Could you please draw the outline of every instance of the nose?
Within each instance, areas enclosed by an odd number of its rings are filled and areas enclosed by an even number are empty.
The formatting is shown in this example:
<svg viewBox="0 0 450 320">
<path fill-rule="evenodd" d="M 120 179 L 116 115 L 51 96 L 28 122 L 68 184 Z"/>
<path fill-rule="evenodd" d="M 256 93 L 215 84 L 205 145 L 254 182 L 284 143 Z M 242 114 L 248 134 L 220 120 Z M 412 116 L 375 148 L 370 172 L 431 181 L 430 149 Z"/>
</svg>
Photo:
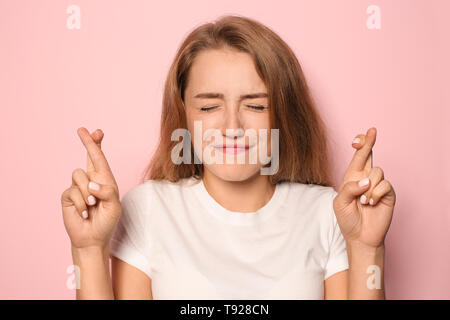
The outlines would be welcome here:
<svg viewBox="0 0 450 320">
<path fill-rule="evenodd" d="M 239 112 L 238 107 L 233 107 L 231 108 L 227 108 L 223 121 L 222 131 L 222 135 L 227 139 L 232 139 L 243 136 L 244 134 L 244 130 L 243 130 Z"/>
</svg>

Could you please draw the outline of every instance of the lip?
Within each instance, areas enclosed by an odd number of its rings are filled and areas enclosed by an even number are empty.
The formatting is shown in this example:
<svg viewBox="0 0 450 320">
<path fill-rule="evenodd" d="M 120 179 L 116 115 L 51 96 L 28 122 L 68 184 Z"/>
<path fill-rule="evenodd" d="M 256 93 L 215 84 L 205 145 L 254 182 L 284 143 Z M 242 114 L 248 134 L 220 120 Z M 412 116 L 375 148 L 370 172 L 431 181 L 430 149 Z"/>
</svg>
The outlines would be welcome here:
<svg viewBox="0 0 450 320">
<path fill-rule="evenodd" d="M 236 154 L 248 151 L 249 149 L 253 147 L 254 146 L 242 145 L 227 145 L 226 144 L 222 145 L 214 146 L 214 148 L 223 153 L 234 154 Z"/>
</svg>

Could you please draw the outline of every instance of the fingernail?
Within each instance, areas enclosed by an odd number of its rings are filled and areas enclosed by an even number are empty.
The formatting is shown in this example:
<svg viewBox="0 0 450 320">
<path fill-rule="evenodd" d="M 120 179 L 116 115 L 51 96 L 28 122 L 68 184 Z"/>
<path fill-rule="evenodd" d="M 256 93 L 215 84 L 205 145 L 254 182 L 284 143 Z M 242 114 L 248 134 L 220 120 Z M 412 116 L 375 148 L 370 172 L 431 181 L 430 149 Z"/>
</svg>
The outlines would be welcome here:
<svg viewBox="0 0 450 320">
<path fill-rule="evenodd" d="M 352 142 L 352 144 L 359 143 L 360 143 L 360 138 L 355 138 Z"/>
<path fill-rule="evenodd" d="M 85 209 L 82 213 L 82 217 L 85 219 L 89 218 L 88 217 L 88 214 L 86 210 Z"/>
<path fill-rule="evenodd" d="M 372 198 L 370 198 L 369 203 L 371 205 L 373 205 L 374 201 Z"/>
<path fill-rule="evenodd" d="M 361 179 L 358 183 L 359 187 L 363 187 L 367 185 L 369 182 L 369 178 L 363 178 L 365 179 Z"/>
<path fill-rule="evenodd" d="M 89 196 L 88 197 L 88 203 L 91 205 L 95 205 L 96 201 L 95 197 L 91 195 Z"/>
<path fill-rule="evenodd" d="M 360 202 L 363 204 L 365 204 L 367 200 L 366 196 L 364 195 L 363 194 L 360 198 Z"/>
<path fill-rule="evenodd" d="M 90 189 L 98 191 L 100 188 L 100 186 L 96 183 L 92 181 L 90 181 L 88 186 L 89 186 Z"/>
</svg>

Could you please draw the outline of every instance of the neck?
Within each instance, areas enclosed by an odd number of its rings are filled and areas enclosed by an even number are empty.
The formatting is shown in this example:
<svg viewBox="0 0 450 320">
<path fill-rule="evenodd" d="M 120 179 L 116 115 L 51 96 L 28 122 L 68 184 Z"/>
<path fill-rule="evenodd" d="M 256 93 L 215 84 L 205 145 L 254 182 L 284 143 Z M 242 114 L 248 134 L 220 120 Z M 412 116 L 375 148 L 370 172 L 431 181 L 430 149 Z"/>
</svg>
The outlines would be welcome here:
<svg viewBox="0 0 450 320">
<path fill-rule="evenodd" d="M 258 174 L 244 181 L 228 181 L 221 179 L 210 172 L 206 169 L 202 180 L 207 191 L 221 206 L 230 211 L 243 212 L 255 212 L 269 202 L 275 191 L 275 185 L 272 185 L 269 181 L 268 176 Z"/>
</svg>

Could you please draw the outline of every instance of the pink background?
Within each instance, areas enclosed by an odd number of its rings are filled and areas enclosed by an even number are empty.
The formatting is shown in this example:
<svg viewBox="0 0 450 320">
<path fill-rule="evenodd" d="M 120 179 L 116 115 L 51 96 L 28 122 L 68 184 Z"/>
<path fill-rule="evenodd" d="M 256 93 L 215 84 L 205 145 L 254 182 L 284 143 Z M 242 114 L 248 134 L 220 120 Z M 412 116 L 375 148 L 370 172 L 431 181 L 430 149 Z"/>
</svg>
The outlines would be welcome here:
<svg viewBox="0 0 450 320">
<path fill-rule="evenodd" d="M 315 98 L 329 128 L 335 179 L 339 181 L 354 151 L 351 146 L 352 138 L 374 125 L 379 131 L 374 150 L 374 165 L 382 167 L 386 178 L 394 185 L 398 199 L 387 241 L 385 282 L 387 299 L 450 299 L 450 207 L 449 136 L 448 132 L 450 99 L 448 87 L 449 65 L 449 1 L 376 0 L 246 1 L 6 1 L 0 0 L 0 70 L 1 146 L 0 299 L 73 299 L 76 291 L 66 288 L 66 268 L 72 264 L 69 239 L 63 226 L 60 195 L 71 183 L 71 172 L 78 167 L 85 168 L 85 151 L 76 133 L 77 127 L 84 126 L 91 131 L 100 127 L 105 133 L 103 147 L 120 188 L 121 195 L 136 184 L 156 145 L 158 135 L 163 84 L 170 64 L 182 39 L 196 26 L 225 14 L 238 14 L 257 19 L 274 30 L 293 48 L 301 63 Z M 67 8 L 71 3 L 81 7 L 81 30 L 69 30 L 66 26 Z M 368 30 L 366 8 L 373 3 L 381 8 L 381 30 Z"/>
</svg>

